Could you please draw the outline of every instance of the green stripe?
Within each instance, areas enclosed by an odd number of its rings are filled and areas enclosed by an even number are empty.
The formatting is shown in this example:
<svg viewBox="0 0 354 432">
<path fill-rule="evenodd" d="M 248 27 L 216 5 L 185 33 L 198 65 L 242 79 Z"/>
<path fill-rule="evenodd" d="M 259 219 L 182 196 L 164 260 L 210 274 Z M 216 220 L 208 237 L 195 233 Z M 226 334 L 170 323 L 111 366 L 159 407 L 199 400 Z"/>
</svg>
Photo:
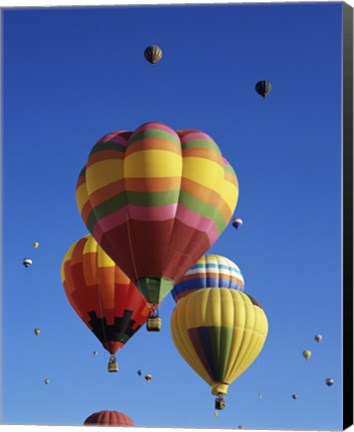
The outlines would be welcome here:
<svg viewBox="0 0 354 432">
<path fill-rule="evenodd" d="M 95 224 L 97 220 L 101 219 L 118 210 L 125 206 L 127 203 L 127 199 L 124 191 L 108 200 L 95 207 L 91 212 L 87 220 L 86 225 L 90 232 L 92 232 Z"/>
<path fill-rule="evenodd" d="M 182 190 L 179 199 L 179 204 L 181 204 L 190 210 L 196 213 L 213 221 L 215 224 L 220 235 L 226 226 L 224 218 L 221 212 L 216 207 L 211 205 Z"/>
<path fill-rule="evenodd" d="M 224 169 L 225 171 L 233 174 L 236 175 L 234 170 L 232 166 L 230 165 L 224 164 Z"/>
<path fill-rule="evenodd" d="M 173 135 L 168 132 L 162 130 L 156 129 L 150 129 L 148 130 L 143 130 L 135 134 L 132 137 L 129 141 L 129 146 L 133 143 L 139 140 L 141 140 L 145 138 L 157 138 L 166 140 L 175 144 L 178 148 L 182 147 L 178 139 Z"/>
<path fill-rule="evenodd" d="M 97 152 L 108 150 L 113 150 L 118 151 L 122 153 L 124 153 L 126 149 L 126 146 L 124 146 L 116 142 L 109 141 L 107 142 L 100 142 L 98 143 L 94 146 L 89 154 L 89 155 L 93 154 Z"/>
<path fill-rule="evenodd" d="M 134 205 L 147 207 L 152 206 L 161 206 L 165 205 L 174 204 L 178 202 L 178 198 L 180 191 L 181 190 L 176 190 L 157 192 L 126 192 L 128 203 Z"/>
<path fill-rule="evenodd" d="M 219 381 L 224 381 L 226 370 L 228 365 L 234 329 L 229 327 L 209 327 L 209 333 L 212 347 L 213 357 L 214 369 L 216 373 L 216 379 Z"/>
<path fill-rule="evenodd" d="M 191 148 L 207 148 L 211 149 L 221 155 L 221 152 L 217 144 L 212 141 L 208 140 L 196 139 L 195 140 L 185 141 L 187 142 L 183 143 L 182 148 L 184 150 Z"/>
</svg>

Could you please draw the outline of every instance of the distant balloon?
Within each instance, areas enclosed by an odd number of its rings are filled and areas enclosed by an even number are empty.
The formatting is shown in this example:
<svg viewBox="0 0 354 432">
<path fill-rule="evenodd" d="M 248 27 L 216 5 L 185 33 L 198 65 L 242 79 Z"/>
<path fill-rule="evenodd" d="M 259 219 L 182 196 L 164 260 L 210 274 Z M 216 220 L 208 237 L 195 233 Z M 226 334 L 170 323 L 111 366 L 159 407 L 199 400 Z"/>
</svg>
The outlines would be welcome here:
<svg viewBox="0 0 354 432">
<path fill-rule="evenodd" d="M 243 220 L 240 218 L 234 218 L 232 221 L 232 223 L 233 227 L 237 229 L 243 224 Z"/>
<path fill-rule="evenodd" d="M 139 376 L 142 376 L 143 372 L 142 370 L 138 370 L 137 373 Z"/>
<path fill-rule="evenodd" d="M 50 380 L 49 382 L 49 379 L 45 379 L 44 382 L 45 384 L 49 384 Z"/>
<path fill-rule="evenodd" d="M 315 335 L 314 339 L 318 342 L 321 342 L 323 338 L 321 335 Z"/>
<path fill-rule="evenodd" d="M 144 55 L 146 59 L 149 63 L 154 64 L 158 63 L 161 59 L 163 54 L 161 48 L 155 45 L 151 45 L 146 48 L 144 52 Z"/>
<path fill-rule="evenodd" d="M 145 374 L 145 379 L 146 381 L 150 381 L 152 379 L 152 375 L 151 374 L 147 374 L 146 376 Z"/>
<path fill-rule="evenodd" d="M 331 386 L 334 384 L 334 380 L 330 378 L 327 378 L 325 381 L 326 385 L 330 387 Z"/>
<path fill-rule="evenodd" d="M 297 399 L 297 395 L 295 394 L 293 394 L 292 397 L 293 400 L 296 400 Z"/>
<path fill-rule="evenodd" d="M 115 411 L 99 411 L 101 412 L 96 412 L 92 414 L 84 421 L 84 425 L 90 425 L 115 426 L 134 426 L 133 420 L 125 414 Z"/>
<path fill-rule="evenodd" d="M 96 356 L 98 355 L 98 352 L 97 351 L 93 351 L 93 355 Z"/>
<path fill-rule="evenodd" d="M 38 248 L 39 247 L 39 243 L 38 242 L 34 242 L 33 244 L 34 248 Z"/>
<path fill-rule="evenodd" d="M 303 353 L 304 358 L 307 360 L 311 357 L 312 354 L 311 351 L 307 350 L 304 350 Z"/>
<path fill-rule="evenodd" d="M 32 265 L 32 259 L 28 258 L 26 258 L 23 260 L 23 264 L 26 268 Z"/>
<path fill-rule="evenodd" d="M 258 94 L 262 96 L 264 98 L 271 92 L 272 86 L 270 82 L 266 80 L 263 80 L 258 82 L 257 83 L 255 87 L 255 88 Z"/>
<path fill-rule="evenodd" d="M 263 397 L 262 393 L 259 393 L 258 396 L 261 401 Z"/>
<path fill-rule="evenodd" d="M 35 335 L 39 335 L 41 331 L 39 330 L 41 329 L 38 328 L 34 329 L 34 331 Z"/>
</svg>

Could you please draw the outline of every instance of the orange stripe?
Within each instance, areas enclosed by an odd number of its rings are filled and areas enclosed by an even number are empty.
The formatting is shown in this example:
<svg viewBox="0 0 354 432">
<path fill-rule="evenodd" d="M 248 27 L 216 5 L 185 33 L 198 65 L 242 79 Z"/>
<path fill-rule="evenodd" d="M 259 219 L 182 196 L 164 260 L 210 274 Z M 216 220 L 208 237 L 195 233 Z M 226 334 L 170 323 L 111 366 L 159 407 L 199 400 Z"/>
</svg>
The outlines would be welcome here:
<svg viewBox="0 0 354 432">
<path fill-rule="evenodd" d="M 160 178 L 129 178 L 125 179 L 125 186 L 127 191 L 138 192 L 160 192 L 173 190 L 180 189 L 181 185 L 181 177 L 162 177 Z"/>
<path fill-rule="evenodd" d="M 125 191 L 125 181 L 126 180 L 122 179 L 115 182 L 113 182 L 97 190 L 90 195 L 90 200 L 94 208 L 95 207 L 96 207 L 114 196 L 124 191 Z"/>
<path fill-rule="evenodd" d="M 125 153 L 127 157 L 127 155 L 137 152 L 141 151 L 156 150 L 161 150 L 170 151 L 181 155 L 181 148 L 175 143 L 169 141 L 164 139 L 156 138 L 145 138 L 140 140 L 136 141 L 129 145 Z"/>
<path fill-rule="evenodd" d="M 103 150 L 101 151 L 97 151 L 91 154 L 88 159 L 86 167 L 86 169 L 90 166 L 98 162 L 100 162 L 106 160 L 116 159 L 120 160 L 124 158 L 124 152 L 117 150 Z"/>
<path fill-rule="evenodd" d="M 189 148 L 183 151 L 183 158 L 186 157 L 191 157 L 202 158 L 216 162 L 222 166 L 224 169 L 224 162 L 222 157 L 220 154 L 213 150 L 208 148 Z"/>
<path fill-rule="evenodd" d="M 91 204 L 89 200 L 88 199 L 82 208 L 81 212 L 81 216 L 84 222 L 86 223 L 90 214 L 92 210 L 92 208 Z"/>
</svg>

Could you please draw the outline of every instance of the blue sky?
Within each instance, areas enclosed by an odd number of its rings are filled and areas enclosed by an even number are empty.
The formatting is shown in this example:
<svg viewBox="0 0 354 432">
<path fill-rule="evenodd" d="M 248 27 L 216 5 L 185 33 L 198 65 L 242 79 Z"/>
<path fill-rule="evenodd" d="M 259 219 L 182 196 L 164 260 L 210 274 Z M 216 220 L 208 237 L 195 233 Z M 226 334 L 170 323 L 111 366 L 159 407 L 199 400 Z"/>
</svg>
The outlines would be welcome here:
<svg viewBox="0 0 354 432">
<path fill-rule="evenodd" d="M 2 424 L 80 425 L 92 412 L 108 409 L 124 412 L 140 427 L 235 428 L 240 424 L 249 429 L 340 429 L 342 412 L 341 320 L 341 3 L 302 3 L 293 4 L 248 4 L 203 6 L 35 9 L 4 10 L 3 20 L 3 346 Z M 235 213 L 245 221 L 237 233 L 230 224 L 209 252 L 226 256 L 238 264 L 245 279 L 245 291 L 261 302 L 269 321 L 269 336 L 259 357 L 241 377 L 230 386 L 226 409 L 214 417 L 214 399 L 207 384 L 196 375 L 178 354 L 170 337 L 169 318 L 175 305 L 171 295 L 161 305 L 162 332 L 154 334 L 142 328 L 118 354 L 120 374 L 106 373 L 108 355 L 95 337 L 78 318 L 65 297 L 60 277 L 61 262 L 70 245 L 87 233 L 76 206 L 75 189 L 77 177 L 94 143 L 106 133 L 118 129 L 134 130 L 145 121 L 162 121 L 176 129 L 197 128 L 212 136 L 235 169 L 240 185 L 240 199 Z M 143 51 L 148 44 L 159 44 L 164 54 L 162 61 L 153 67 L 144 60 Z M 263 79 L 271 80 L 274 89 L 264 101 L 254 90 L 256 81 Z M 154 376 L 149 384 L 135 373 L 139 368 Z M 26 270 L 21 264 L 24 257 L 32 257 L 33 265 Z M 312 358 L 306 362 L 301 354 L 304 349 L 312 350 Z M 329 389 L 324 382 L 330 376 L 336 383 Z M 320 345 L 313 338 L 317 332 L 324 336 Z M 32 331 L 36 326 L 43 332 L 36 337 Z M 41 243 L 38 249 L 33 248 L 33 241 Z"/>
</svg>

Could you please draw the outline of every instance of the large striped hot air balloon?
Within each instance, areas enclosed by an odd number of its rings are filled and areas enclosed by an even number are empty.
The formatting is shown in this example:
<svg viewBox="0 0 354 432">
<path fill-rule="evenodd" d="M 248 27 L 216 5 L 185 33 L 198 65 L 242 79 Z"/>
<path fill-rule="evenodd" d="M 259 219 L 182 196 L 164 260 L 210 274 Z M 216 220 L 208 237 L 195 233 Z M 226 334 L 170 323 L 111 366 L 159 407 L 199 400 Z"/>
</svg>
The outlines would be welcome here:
<svg viewBox="0 0 354 432">
<path fill-rule="evenodd" d="M 72 245 L 66 254 L 62 263 L 61 276 L 65 292 L 69 302 L 82 320 L 96 336 L 111 355 L 109 363 L 109 372 L 118 372 L 118 365 L 114 354 L 127 343 L 127 342 L 146 321 L 148 317 L 151 305 L 147 303 L 135 285 L 125 274 L 108 256 L 96 242 L 91 235 L 87 235 Z"/>
<path fill-rule="evenodd" d="M 203 132 L 191 129 L 175 131 L 163 123 L 150 122 L 142 125 L 135 132 L 119 131 L 108 134 L 101 138 L 93 148 L 78 180 L 76 194 L 79 211 L 89 231 L 105 251 L 136 284 L 148 302 L 157 305 L 179 280 L 211 246 L 218 239 L 230 220 L 238 201 L 238 182 L 233 168 L 223 157 L 218 146 L 211 137 Z"/>
<path fill-rule="evenodd" d="M 257 301 L 241 291 L 227 288 L 204 288 L 191 293 L 178 301 L 171 317 L 171 332 L 174 343 L 180 354 L 199 376 L 211 386 L 212 394 L 217 396 L 215 408 L 220 410 L 225 407 L 223 396 L 227 394 L 228 386 L 247 369 L 260 353 L 264 344 L 268 331 L 268 323 L 265 313 Z"/>
<path fill-rule="evenodd" d="M 134 426 L 134 422 L 130 417 L 123 413 L 109 410 L 102 411 L 96 412 L 92 414 L 84 421 L 84 425 L 91 425 L 112 426 Z"/>
<path fill-rule="evenodd" d="M 197 261 L 195 265 L 190 269 L 174 287 L 171 292 L 173 297 L 176 302 L 185 296 L 196 290 L 203 288 L 222 288 L 220 287 L 244 290 L 244 279 L 239 268 L 234 262 L 227 258 L 219 255 L 205 255 Z"/>
</svg>

